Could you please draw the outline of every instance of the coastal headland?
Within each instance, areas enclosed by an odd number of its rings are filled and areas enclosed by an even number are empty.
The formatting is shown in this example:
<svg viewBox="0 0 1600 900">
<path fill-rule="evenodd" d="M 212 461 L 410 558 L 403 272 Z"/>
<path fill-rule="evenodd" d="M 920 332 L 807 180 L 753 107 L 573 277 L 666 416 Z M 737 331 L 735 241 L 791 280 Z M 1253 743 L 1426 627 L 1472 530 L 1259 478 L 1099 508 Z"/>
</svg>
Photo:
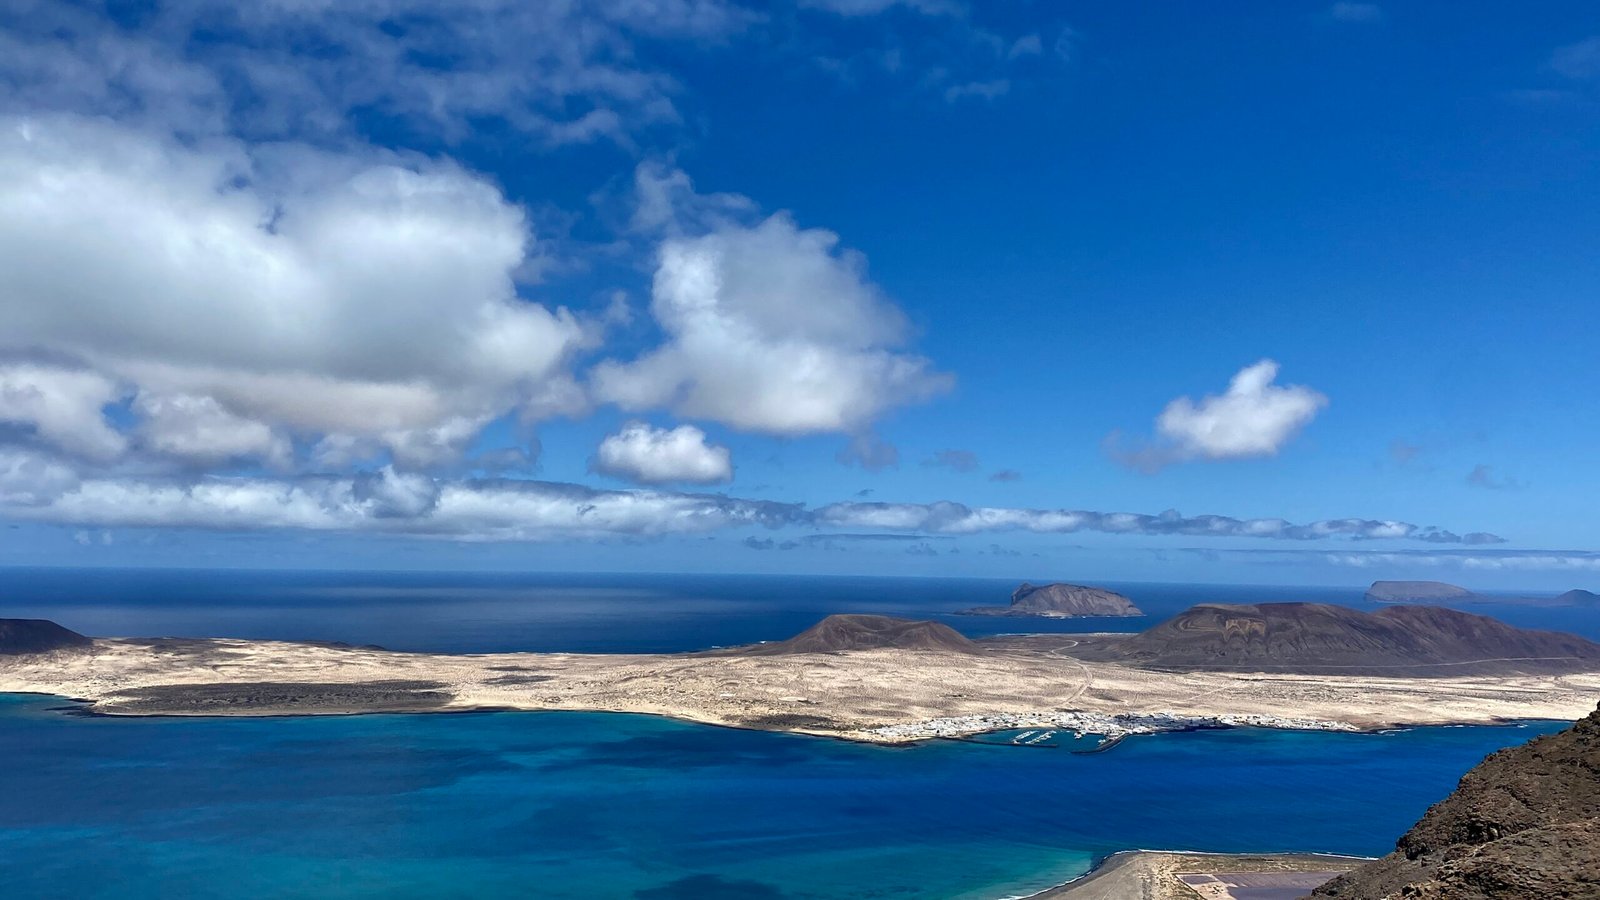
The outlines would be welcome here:
<svg viewBox="0 0 1600 900">
<path fill-rule="evenodd" d="M 711 652 L 663 655 L 536 653 L 441 655 L 332 644 L 226 639 L 104 638 L 47 652 L 0 656 L 0 691 L 54 694 L 83 701 L 88 712 L 109 715 L 294 715 L 491 710 L 558 710 L 644 713 L 716 725 L 800 733 L 888 744 L 1033 726 L 1118 737 L 1147 732 L 1244 725 L 1301 729 L 1374 730 L 1409 725 L 1486 723 L 1512 719 L 1579 719 L 1600 695 L 1600 665 L 1593 658 L 1484 659 L 1392 668 L 1323 669 L 1315 673 L 1194 669 L 1192 644 L 1184 643 L 1186 667 L 1170 670 L 1118 659 L 1106 648 L 1131 635 L 1013 637 L 970 641 L 943 625 L 863 616 L 825 622 L 790 642 Z M 1098 658 L 1075 657 L 1079 646 Z"/>
</svg>

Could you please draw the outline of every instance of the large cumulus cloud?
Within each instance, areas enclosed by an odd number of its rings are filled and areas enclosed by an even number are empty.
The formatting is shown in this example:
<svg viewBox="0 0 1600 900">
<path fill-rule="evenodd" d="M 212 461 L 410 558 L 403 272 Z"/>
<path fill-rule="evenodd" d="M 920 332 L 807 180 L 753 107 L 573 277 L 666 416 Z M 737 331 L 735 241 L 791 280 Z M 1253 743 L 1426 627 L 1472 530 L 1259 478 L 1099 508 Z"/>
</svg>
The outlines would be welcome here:
<svg viewBox="0 0 1600 900">
<path fill-rule="evenodd" d="M 62 114 L 0 116 L 0 266 L 9 274 L 0 292 L 0 353 L 51 352 L 85 371 L 32 367 L 36 410 L 15 389 L 5 392 L 0 417 L 33 421 L 41 436 L 69 450 L 103 457 L 116 449 L 91 409 L 114 398 L 109 382 L 138 392 L 149 447 L 195 458 L 282 455 L 285 435 L 360 437 L 397 449 L 462 418 L 480 424 L 562 377 L 568 358 L 586 337 L 573 315 L 518 298 L 513 275 L 527 260 L 532 238 L 523 213 L 492 185 L 448 163 L 375 151 L 361 158 L 284 145 L 253 147 L 225 138 L 195 144 L 90 118 Z M 236 428 L 201 427 L 200 416 Z"/>
<path fill-rule="evenodd" d="M 840 247 L 838 235 L 822 229 L 804 228 L 782 213 L 752 222 L 717 212 L 743 208 L 729 197 L 686 198 L 697 205 L 685 214 L 666 208 L 671 201 L 654 192 L 643 196 L 640 208 L 646 222 L 671 226 L 658 252 L 649 311 L 667 339 L 663 345 L 630 361 L 608 360 L 595 367 L 593 382 L 596 398 L 633 411 L 665 407 L 682 416 L 717 421 L 742 430 L 784 436 L 834 432 L 860 434 L 889 409 L 926 400 L 950 387 L 951 379 L 922 357 L 902 349 L 909 337 L 906 318 L 867 277 L 864 257 Z M 662 181 L 688 189 L 680 172 L 641 182 L 659 193 Z"/>
</svg>

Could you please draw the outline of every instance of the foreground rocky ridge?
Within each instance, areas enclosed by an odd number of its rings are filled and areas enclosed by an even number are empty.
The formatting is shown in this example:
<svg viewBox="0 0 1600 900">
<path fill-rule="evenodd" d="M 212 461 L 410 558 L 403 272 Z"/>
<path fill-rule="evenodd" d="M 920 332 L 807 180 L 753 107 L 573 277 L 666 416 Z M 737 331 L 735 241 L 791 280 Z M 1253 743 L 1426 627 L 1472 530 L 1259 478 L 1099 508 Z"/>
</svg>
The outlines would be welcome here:
<svg viewBox="0 0 1600 900">
<path fill-rule="evenodd" d="M 1312 895 L 1318 897 L 1364 900 L 1411 898 L 1422 900 L 1535 900 L 1600 897 L 1600 713 L 1598 709 L 1569 729 L 1490 756 L 1464 776 L 1455 792 L 1432 808 L 1397 842 L 1396 852 L 1326 884 Z"/>
</svg>

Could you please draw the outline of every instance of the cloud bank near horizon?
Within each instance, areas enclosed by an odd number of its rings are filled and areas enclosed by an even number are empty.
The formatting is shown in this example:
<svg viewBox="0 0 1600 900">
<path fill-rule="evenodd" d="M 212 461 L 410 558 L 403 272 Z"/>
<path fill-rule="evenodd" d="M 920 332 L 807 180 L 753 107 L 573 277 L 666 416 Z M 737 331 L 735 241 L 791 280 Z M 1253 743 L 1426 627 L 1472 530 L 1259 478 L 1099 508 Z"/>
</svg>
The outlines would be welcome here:
<svg viewBox="0 0 1600 900">
<path fill-rule="evenodd" d="M 1456 570 L 1467 572 L 1546 572 L 1559 571 L 1600 572 L 1600 551 L 1583 550 L 1513 549 L 1480 548 L 1470 549 L 1388 549 L 1382 550 L 1334 549 L 1208 548 L 1188 547 L 1182 551 L 1206 558 L 1236 557 L 1270 564 L 1297 565 L 1318 564 L 1391 573 L 1399 571 Z"/>
<path fill-rule="evenodd" d="M 162 527 L 225 530 L 276 529 L 383 533 L 474 540 L 547 540 L 616 535 L 652 536 L 701 533 L 745 527 L 954 536 L 1007 532 L 1044 534 L 1173 535 L 1300 541 L 1335 539 L 1481 545 L 1505 540 L 1487 532 L 1459 533 L 1405 522 L 1349 518 L 1297 524 L 1280 519 L 1241 519 L 1216 515 L 1184 516 L 1173 509 L 1157 514 L 969 506 L 949 501 L 924 504 L 849 501 L 811 509 L 802 504 L 656 489 L 603 490 L 570 483 L 498 478 L 448 479 L 386 468 L 349 476 L 237 477 L 80 476 L 68 466 L 34 455 L 4 449 L 0 454 L 0 513 L 19 520 L 87 527 Z M 668 434 L 643 436 L 688 448 L 694 466 L 706 462 L 692 435 L 681 441 Z"/>
</svg>

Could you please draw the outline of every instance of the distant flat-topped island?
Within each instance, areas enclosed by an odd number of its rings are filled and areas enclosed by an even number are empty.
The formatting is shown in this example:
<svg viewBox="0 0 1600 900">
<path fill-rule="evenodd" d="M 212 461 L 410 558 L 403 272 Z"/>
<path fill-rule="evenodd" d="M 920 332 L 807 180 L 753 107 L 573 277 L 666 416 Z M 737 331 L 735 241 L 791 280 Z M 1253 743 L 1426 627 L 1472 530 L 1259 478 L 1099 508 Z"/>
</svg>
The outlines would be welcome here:
<svg viewBox="0 0 1600 900">
<path fill-rule="evenodd" d="M 1433 581 L 1380 581 L 1374 581 L 1364 596 L 1370 602 L 1392 604 L 1429 604 L 1446 605 L 1469 604 L 1498 604 L 1543 607 L 1568 607 L 1591 608 L 1600 607 L 1600 595 L 1584 589 L 1572 589 L 1554 596 L 1515 596 L 1485 595 L 1457 585 Z"/>
<path fill-rule="evenodd" d="M 17 629 L 27 646 L 0 647 L 0 692 L 45 693 L 83 701 L 88 712 L 109 715 L 293 715 L 491 710 L 564 710 L 645 713 L 704 723 L 890 743 L 1037 726 L 1108 735 L 1225 725 L 1354 730 L 1406 725 L 1480 723 L 1523 718 L 1577 719 L 1600 698 L 1600 646 L 1570 635 L 1522 630 L 1449 609 L 1369 623 L 1370 614 L 1306 604 L 1274 604 L 1265 607 L 1204 605 L 1139 635 L 1046 635 L 970 640 L 942 624 L 869 616 L 832 616 L 791 640 L 728 650 L 664 655 L 529 653 L 442 655 L 333 644 L 221 639 L 86 638 L 39 624 Z M 1401 663 L 1410 641 L 1426 642 L 1432 655 Z"/>
</svg>

